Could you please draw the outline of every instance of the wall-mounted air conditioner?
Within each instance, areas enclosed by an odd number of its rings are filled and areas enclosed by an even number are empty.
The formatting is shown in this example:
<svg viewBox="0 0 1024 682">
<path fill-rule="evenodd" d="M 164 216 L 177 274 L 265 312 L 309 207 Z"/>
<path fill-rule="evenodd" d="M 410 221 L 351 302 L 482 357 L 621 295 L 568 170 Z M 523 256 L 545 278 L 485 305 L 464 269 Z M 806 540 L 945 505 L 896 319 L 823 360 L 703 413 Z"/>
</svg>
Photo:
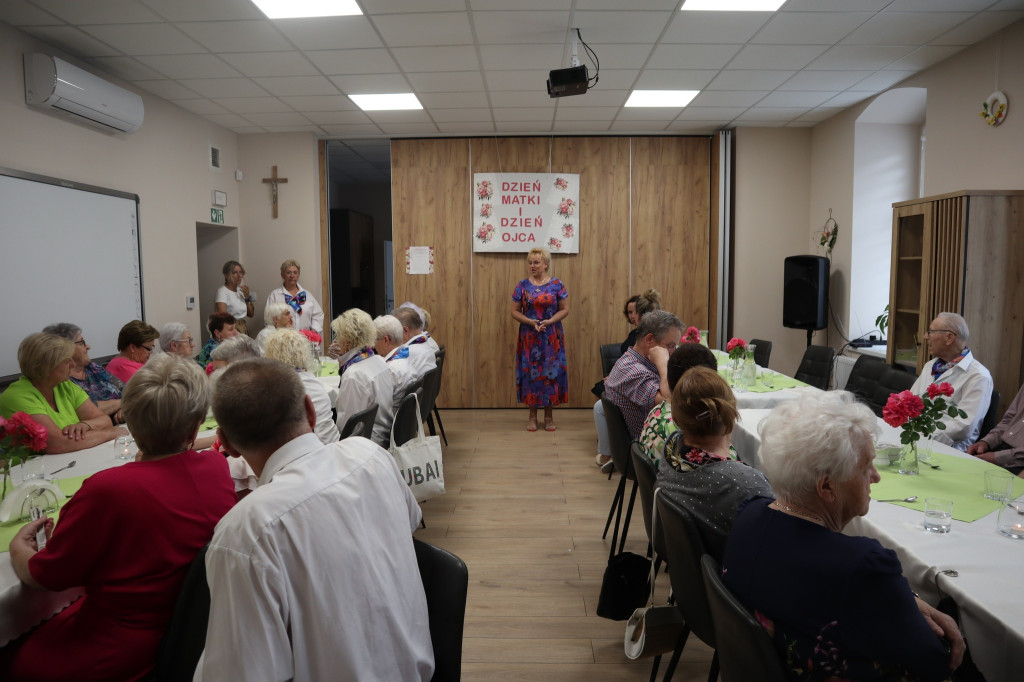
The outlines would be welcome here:
<svg viewBox="0 0 1024 682">
<path fill-rule="evenodd" d="M 66 115 L 79 121 L 108 130 L 131 133 L 139 129 L 144 119 L 144 106 L 141 97 L 59 58 L 39 53 L 24 54 L 25 94 L 27 104 Z"/>
</svg>

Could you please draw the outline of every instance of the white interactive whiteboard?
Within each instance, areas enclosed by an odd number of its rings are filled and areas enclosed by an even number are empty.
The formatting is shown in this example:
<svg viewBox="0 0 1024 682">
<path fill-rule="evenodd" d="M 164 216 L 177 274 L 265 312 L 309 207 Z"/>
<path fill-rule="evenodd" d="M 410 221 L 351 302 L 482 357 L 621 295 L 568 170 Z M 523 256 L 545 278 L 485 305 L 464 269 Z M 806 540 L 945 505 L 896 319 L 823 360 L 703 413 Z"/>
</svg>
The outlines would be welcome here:
<svg viewBox="0 0 1024 682">
<path fill-rule="evenodd" d="M 0 348 L 0 379 L 20 374 L 16 348 L 25 336 L 55 322 L 70 322 L 81 327 L 94 359 L 117 354 L 116 341 L 120 328 L 131 319 L 143 319 L 143 299 L 139 226 L 139 203 L 137 195 L 26 173 L 0 167 Z"/>
</svg>

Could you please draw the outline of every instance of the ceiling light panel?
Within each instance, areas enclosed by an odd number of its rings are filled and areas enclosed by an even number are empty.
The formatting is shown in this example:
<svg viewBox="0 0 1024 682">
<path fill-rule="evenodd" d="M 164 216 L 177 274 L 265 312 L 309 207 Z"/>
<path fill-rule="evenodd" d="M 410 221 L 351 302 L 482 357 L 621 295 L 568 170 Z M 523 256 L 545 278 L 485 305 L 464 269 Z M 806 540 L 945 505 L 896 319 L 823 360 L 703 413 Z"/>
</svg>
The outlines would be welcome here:
<svg viewBox="0 0 1024 682">
<path fill-rule="evenodd" d="M 251 0 L 269 19 L 280 19 L 345 16 L 363 15 L 355 0 Z"/>
<path fill-rule="evenodd" d="M 686 0 L 680 10 L 685 11 L 734 11 L 757 12 L 775 12 L 786 0 Z"/>
<path fill-rule="evenodd" d="M 350 95 L 351 99 L 364 111 L 387 111 L 423 109 L 422 105 L 413 93 L 395 93 L 393 94 L 378 94 Z"/>
<path fill-rule="evenodd" d="M 656 107 L 679 108 L 685 107 L 701 91 L 695 90 L 634 90 L 625 104 L 626 107 Z"/>
</svg>

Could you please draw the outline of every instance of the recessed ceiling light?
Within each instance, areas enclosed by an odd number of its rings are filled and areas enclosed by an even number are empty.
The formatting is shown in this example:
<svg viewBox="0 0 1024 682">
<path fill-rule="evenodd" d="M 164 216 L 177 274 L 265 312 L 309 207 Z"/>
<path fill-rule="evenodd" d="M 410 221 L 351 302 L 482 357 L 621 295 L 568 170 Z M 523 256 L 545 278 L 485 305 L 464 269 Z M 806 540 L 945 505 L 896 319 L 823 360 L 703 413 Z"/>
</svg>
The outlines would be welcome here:
<svg viewBox="0 0 1024 682">
<path fill-rule="evenodd" d="M 686 0 L 680 10 L 703 11 L 740 11 L 775 12 L 786 0 Z"/>
<path fill-rule="evenodd" d="M 396 93 L 394 94 L 375 94 L 349 95 L 350 99 L 358 105 L 363 111 L 388 110 L 418 110 L 424 108 L 413 93 Z"/>
<path fill-rule="evenodd" d="M 296 18 L 363 15 L 362 11 L 354 0 L 251 0 L 269 19 Z"/>
<path fill-rule="evenodd" d="M 625 104 L 626 107 L 652 107 L 681 108 L 687 106 L 691 100 L 699 94 L 700 90 L 634 90 Z"/>
</svg>

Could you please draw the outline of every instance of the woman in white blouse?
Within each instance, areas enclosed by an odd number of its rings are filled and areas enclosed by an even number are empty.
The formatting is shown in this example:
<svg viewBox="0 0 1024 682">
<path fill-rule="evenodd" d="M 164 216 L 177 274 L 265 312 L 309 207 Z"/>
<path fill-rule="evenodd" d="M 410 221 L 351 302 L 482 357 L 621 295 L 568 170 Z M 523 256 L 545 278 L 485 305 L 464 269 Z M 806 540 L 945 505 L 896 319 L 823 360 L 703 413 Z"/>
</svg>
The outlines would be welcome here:
<svg viewBox="0 0 1024 682">
<path fill-rule="evenodd" d="M 225 279 L 224 285 L 218 288 L 215 300 L 215 312 L 229 312 L 236 320 L 236 328 L 239 333 L 248 334 L 245 318 L 252 318 L 254 314 L 254 298 L 250 293 L 250 289 L 243 281 L 246 272 L 244 268 L 238 261 L 228 260 L 221 269 Z"/>
<path fill-rule="evenodd" d="M 273 331 L 266 340 L 264 356 L 280 361 L 296 370 L 308 395 L 312 401 L 316 414 L 315 434 L 325 445 L 339 440 L 339 431 L 332 417 L 332 406 L 327 389 L 312 373 L 314 361 L 310 343 L 303 335 L 292 329 L 283 328 Z"/>
<path fill-rule="evenodd" d="M 284 303 L 269 303 L 265 308 L 264 314 L 265 326 L 256 336 L 256 341 L 261 353 L 265 353 L 266 343 L 270 336 L 278 329 L 289 329 L 294 328 L 292 310 L 290 306 Z"/>
<path fill-rule="evenodd" d="M 295 260 L 286 260 L 281 265 L 280 272 L 282 279 L 282 287 L 273 290 L 267 298 L 267 305 L 274 302 L 287 303 L 293 310 L 293 325 L 296 330 L 311 330 L 322 336 L 324 315 L 323 310 L 317 300 L 299 284 L 300 266 Z"/>
<path fill-rule="evenodd" d="M 371 440 L 384 448 L 390 445 L 390 432 L 394 417 L 393 402 L 393 381 L 392 374 L 382 357 L 375 352 L 376 328 L 369 314 L 359 309 L 351 309 L 344 312 L 330 324 L 335 336 L 331 349 L 338 358 L 341 377 L 339 393 L 336 405 L 338 428 L 342 429 L 350 417 L 375 405 L 378 407 Z"/>
</svg>

